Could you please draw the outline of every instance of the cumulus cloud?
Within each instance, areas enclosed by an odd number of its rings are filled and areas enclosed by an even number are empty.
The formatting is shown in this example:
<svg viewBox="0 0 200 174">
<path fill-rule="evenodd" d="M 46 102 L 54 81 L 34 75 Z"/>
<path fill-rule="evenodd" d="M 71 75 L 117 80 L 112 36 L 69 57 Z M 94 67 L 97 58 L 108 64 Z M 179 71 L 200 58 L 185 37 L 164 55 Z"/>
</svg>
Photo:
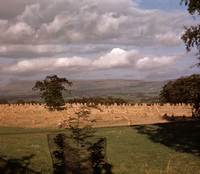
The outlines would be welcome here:
<svg viewBox="0 0 200 174">
<path fill-rule="evenodd" d="M 12 44 L 13 45 L 8 44 L 10 45 L 0 45 L 0 54 L 2 57 L 15 58 L 34 58 L 44 56 L 49 56 L 51 57 L 56 55 L 59 54 L 63 53 L 67 50 L 65 46 L 63 45 L 30 45 L 16 44 L 18 45 Z"/>
<path fill-rule="evenodd" d="M 114 48 L 112 51 L 105 55 L 104 55 L 97 59 L 93 62 L 93 66 L 97 67 L 98 68 L 110 68 L 122 66 L 126 66 L 130 63 L 129 61 L 129 57 L 128 55 L 129 53 L 122 49 L 118 48 Z"/>
<path fill-rule="evenodd" d="M 77 43 L 81 42 L 85 43 L 99 43 L 108 42 L 116 44 L 148 44 L 157 43 L 157 40 L 161 41 L 159 44 L 170 42 L 173 35 L 179 34 L 183 29 L 183 25 L 187 25 L 188 21 L 187 15 L 180 11 L 176 11 L 172 14 L 158 10 L 147 10 L 139 8 L 139 6 L 131 0 L 120 0 L 116 1 L 112 0 L 107 1 L 103 0 L 97 0 L 93 1 L 85 0 L 80 1 L 76 0 L 72 1 L 68 0 L 61 0 L 57 1 L 53 0 L 41 0 L 36 3 L 28 4 L 24 7 L 23 11 L 11 20 L 4 19 L 3 21 L 0 21 L 0 42 L 2 43 L 35 44 L 60 44 Z"/>
<path fill-rule="evenodd" d="M 181 33 L 175 34 L 177 33 L 170 32 L 169 32 L 162 34 L 158 34 L 155 36 L 156 40 L 162 44 L 166 45 L 167 46 L 180 45 L 182 42 L 181 37 Z"/>
<path fill-rule="evenodd" d="M 174 64 L 176 59 L 178 58 L 175 56 L 168 57 L 164 56 L 160 57 L 152 57 L 154 58 L 146 57 L 142 58 L 138 60 L 136 64 L 137 68 L 145 70 L 153 69 L 158 68 L 156 69 L 160 68 L 159 69 L 164 67 L 165 66 L 170 66 Z"/>
<path fill-rule="evenodd" d="M 0 71 L 2 76 L 8 74 L 21 74 L 25 76 L 28 74 L 32 75 L 44 72 L 78 72 L 120 69 L 125 69 L 141 71 L 146 70 L 152 71 L 161 70 L 165 67 L 169 67 L 176 62 L 176 51 L 170 57 L 163 51 L 163 56 L 158 56 L 155 50 L 150 50 L 158 47 L 164 49 L 167 47 L 178 49 L 181 45 L 180 36 L 183 30 L 183 25 L 189 25 L 192 23 L 187 14 L 179 10 L 170 12 L 152 9 L 145 9 L 140 7 L 137 0 L 55 0 L 41 0 L 37 1 L 33 0 L 7 0 L 5 1 L 0 1 Z M 144 54 L 146 50 L 155 54 Z"/>
<path fill-rule="evenodd" d="M 154 70 L 162 68 L 168 66 L 168 67 L 172 66 L 175 62 L 177 58 L 176 56 L 166 57 L 165 56 L 161 57 L 148 57 L 139 52 L 135 50 L 128 51 L 118 48 L 114 48 L 109 52 L 99 57 L 93 59 L 81 57 L 72 57 L 48 58 L 50 59 L 45 58 L 25 60 L 20 60 L 7 66 L 7 67 L 2 69 L 1 73 L 6 73 L 25 74 L 31 72 L 38 73 L 42 72 L 46 72 L 50 73 L 54 71 L 61 70 L 63 71 L 68 70 L 72 70 L 76 72 L 79 71 L 83 71 L 104 69 L 108 69 L 112 68 L 113 69 L 117 68 L 134 69 L 141 70 L 154 69 Z"/>
</svg>

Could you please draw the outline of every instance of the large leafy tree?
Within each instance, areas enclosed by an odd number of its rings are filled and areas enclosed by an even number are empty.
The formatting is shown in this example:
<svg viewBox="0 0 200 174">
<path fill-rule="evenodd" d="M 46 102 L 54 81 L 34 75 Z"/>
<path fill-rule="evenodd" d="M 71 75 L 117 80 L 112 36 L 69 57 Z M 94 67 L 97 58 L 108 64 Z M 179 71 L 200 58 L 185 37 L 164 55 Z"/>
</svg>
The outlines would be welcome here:
<svg viewBox="0 0 200 174">
<path fill-rule="evenodd" d="M 192 75 L 188 77 L 183 77 L 178 79 L 174 81 L 169 81 L 162 89 L 160 93 L 160 99 L 162 102 L 177 103 L 188 103 L 193 105 L 193 110 L 195 115 L 199 116 L 200 112 L 200 87 L 199 89 L 200 83 L 200 75 Z"/>
<path fill-rule="evenodd" d="M 65 78 L 61 78 L 56 75 L 51 75 L 53 76 L 48 76 L 42 81 L 38 81 L 36 82 L 34 88 L 33 86 L 33 90 L 38 90 L 40 91 L 40 95 L 42 99 L 43 99 L 47 106 L 50 110 L 58 110 L 62 109 L 65 104 L 65 102 L 63 96 L 63 92 L 66 91 L 67 91 L 66 85 L 71 86 L 72 84 L 73 83 L 69 81 Z"/>
<path fill-rule="evenodd" d="M 193 48 L 197 50 L 197 58 L 199 59 L 199 63 L 196 64 L 199 66 L 200 66 L 200 22 L 199 24 L 184 28 L 186 29 L 184 34 L 182 35 L 182 39 L 184 42 L 186 46 L 187 51 L 191 51 Z M 199 20 L 200 14 L 200 0 L 181 0 L 181 3 L 188 7 L 187 8 L 188 12 L 192 15 L 196 15 Z M 200 96 L 199 92 L 195 95 L 197 97 L 193 98 L 193 106 L 195 113 L 195 115 L 200 115 Z M 198 84 L 195 88 L 199 90 L 200 90 L 200 85 Z"/>
<path fill-rule="evenodd" d="M 199 90 L 200 82 L 200 75 L 195 74 L 187 77 L 183 77 L 173 81 L 170 81 L 166 84 L 164 86 L 161 91 L 160 96 L 160 98 L 162 102 L 177 103 L 193 103 L 198 93 L 200 93 L 200 88 Z"/>
<path fill-rule="evenodd" d="M 200 24 L 196 24 L 198 25 L 187 27 L 185 32 L 182 36 L 182 40 L 183 40 L 186 46 L 187 51 L 191 51 L 192 47 L 193 48 L 197 49 L 197 55 L 199 60 L 200 60 Z M 197 18 L 199 18 L 200 12 L 200 0 L 181 0 L 181 3 L 184 3 L 188 8 L 188 12 L 192 15 L 197 15 Z M 198 66 L 200 66 L 200 62 L 198 64 Z"/>
</svg>

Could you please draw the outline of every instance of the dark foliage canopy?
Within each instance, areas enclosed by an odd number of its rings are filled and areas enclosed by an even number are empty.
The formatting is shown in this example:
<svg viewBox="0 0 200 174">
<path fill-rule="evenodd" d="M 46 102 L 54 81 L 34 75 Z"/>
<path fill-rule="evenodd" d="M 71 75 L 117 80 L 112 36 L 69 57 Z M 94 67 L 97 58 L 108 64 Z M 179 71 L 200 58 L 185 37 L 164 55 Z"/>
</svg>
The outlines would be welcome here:
<svg viewBox="0 0 200 174">
<path fill-rule="evenodd" d="M 67 91 L 66 86 L 66 85 L 71 86 L 72 84 L 73 83 L 69 81 L 65 78 L 60 78 L 56 75 L 52 75 L 54 76 L 48 76 L 42 81 L 38 81 L 36 82 L 34 88 L 33 86 L 33 90 L 39 90 L 40 92 L 41 97 L 44 101 L 49 109 L 52 110 L 57 110 L 62 109 L 62 108 L 65 104 L 65 102 L 63 96 L 63 92 L 66 91 Z"/>
<path fill-rule="evenodd" d="M 195 103 L 199 94 L 200 94 L 200 75 L 195 74 L 188 77 L 183 77 L 178 79 L 174 81 L 169 81 L 162 89 L 160 93 L 160 99 L 162 102 L 177 103 Z"/>
<path fill-rule="evenodd" d="M 9 101 L 4 98 L 0 98 L 0 104 L 9 104 Z"/>
<path fill-rule="evenodd" d="M 186 46 L 187 51 L 191 51 L 192 48 L 196 48 L 197 50 L 197 54 L 199 61 L 200 59 L 200 24 L 198 24 L 195 26 L 185 27 L 186 31 L 185 32 L 182 36 L 182 40 L 183 40 Z M 197 19 L 198 17 L 199 19 L 200 11 L 200 0 L 181 0 L 181 3 L 184 3 L 188 8 L 188 12 L 192 15 L 198 15 Z M 200 63 L 198 63 L 198 66 L 200 66 Z"/>
<path fill-rule="evenodd" d="M 196 14 L 200 14 L 200 1 L 198 0 L 181 0 L 181 3 L 185 3 L 183 4 L 188 7 L 188 12 L 193 15 L 193 14 L 198 13 Z"/>
</svg>

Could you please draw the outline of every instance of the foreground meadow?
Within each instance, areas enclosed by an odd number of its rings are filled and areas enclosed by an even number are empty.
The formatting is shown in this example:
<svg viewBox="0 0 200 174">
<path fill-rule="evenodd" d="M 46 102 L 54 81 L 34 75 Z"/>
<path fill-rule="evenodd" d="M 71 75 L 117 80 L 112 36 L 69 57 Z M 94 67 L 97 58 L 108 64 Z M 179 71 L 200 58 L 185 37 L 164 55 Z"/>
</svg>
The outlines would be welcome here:
<svg viewBox="0 0 200 174">
<path fill-rule="evenodd" d="M 144 125 L 128 127 L 102 128 L 98 128 L 96 134 L 107 138 L 107 144 L 106 149 L 108 161 L 112 164 L 113 168 L 112 169 L 113 173 L 120 174 L 161 174 L 159 173 L 168 174 L 200 174 L 200 122 L 181 122 L 179 123 L 169 123 L 153 125 Z M 32 173 L 52 173 L 52 163 L 48 145 L 47 136 L 49 134 L 62 131 L 57 129 L 32 129 L 10 128 L 0 128 L 0 168 L 6 165 L 5 162 L 7 162 L 7 168 L 15 166 L 20 167 L 26 167 L 31 169 Z"/>
</svg>

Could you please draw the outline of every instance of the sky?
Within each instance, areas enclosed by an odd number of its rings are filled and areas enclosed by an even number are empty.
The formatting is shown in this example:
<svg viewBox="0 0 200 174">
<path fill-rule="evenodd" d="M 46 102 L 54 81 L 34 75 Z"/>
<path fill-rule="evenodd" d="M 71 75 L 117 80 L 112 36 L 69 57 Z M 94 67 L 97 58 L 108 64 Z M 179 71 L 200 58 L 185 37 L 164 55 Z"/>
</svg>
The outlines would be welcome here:
<svg viewBox="0 0 200 174">
<path fill-rule="evenodd" d="M 184 31 L 184 26 L 189 26 L 198 22 L 193 17 L 188 14 L 186 8 L 180 5 L 180 0 L 78 0 L 0 0 L 0 84 L 13 79 L 40 79 L 52 74 L 56 74 L 71 79 L 128 79 L 153 80 L 162 80 L 171 79 L 200 72 L 198 68 L 190 68 L 198 62 L 194 52 L 187 53 L 181 37 Z"/>
</svg>

